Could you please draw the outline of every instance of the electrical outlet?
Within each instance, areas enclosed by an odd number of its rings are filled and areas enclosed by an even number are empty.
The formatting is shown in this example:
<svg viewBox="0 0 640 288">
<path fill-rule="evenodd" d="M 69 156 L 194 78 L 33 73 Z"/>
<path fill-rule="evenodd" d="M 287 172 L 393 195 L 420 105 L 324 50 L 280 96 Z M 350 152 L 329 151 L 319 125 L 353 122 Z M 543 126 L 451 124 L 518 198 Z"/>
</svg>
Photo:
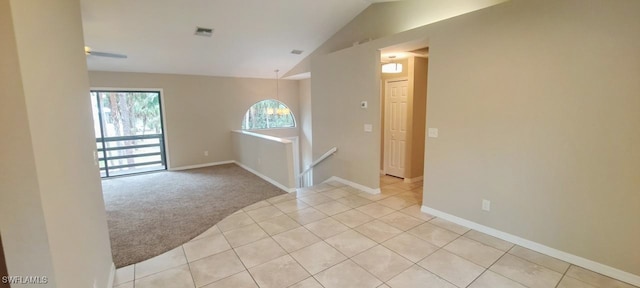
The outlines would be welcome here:
<svg viewBox="0 0 640 288">
<path fill-rule="evenodd" d="M 486 211 L 490 211 L 491 207 L 491 202 L 489 200 L 483 199 L 482 202 L 482 210 Z"/>
<path fill-rule="evenodd" d="M 209 155 L 209 151 L 204 151 L 204 156 L 208 156 Z"/>
</svg>

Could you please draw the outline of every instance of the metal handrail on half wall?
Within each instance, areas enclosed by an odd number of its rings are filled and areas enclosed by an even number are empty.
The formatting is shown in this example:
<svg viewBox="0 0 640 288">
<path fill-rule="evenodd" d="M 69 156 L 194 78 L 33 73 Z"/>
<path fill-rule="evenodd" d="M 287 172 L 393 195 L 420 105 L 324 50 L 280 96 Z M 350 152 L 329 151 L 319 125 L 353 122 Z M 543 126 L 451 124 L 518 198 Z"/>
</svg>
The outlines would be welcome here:
<svg viewBox="0 0 640 288">
<path fill-rule="evenodd" d="M 304 187 L 304 183 L 303 178 L 305 174 L 312 170 L 315 166 L 337 152 L 337 147 L 333 147 L 325 153 L 319 158 L 313 162 L 301 173 L 298 175 L 299 179 L 299 183 Z"/>
</svg>

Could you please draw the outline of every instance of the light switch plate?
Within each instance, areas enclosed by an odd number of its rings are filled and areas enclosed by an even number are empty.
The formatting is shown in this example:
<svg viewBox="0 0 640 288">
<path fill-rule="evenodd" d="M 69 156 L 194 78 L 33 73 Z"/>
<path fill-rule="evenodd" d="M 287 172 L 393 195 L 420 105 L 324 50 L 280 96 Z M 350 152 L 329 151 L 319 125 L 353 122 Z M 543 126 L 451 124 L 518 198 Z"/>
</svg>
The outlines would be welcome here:
<svg viewBox="0 0 640 288">
<path fill-rule="evenodd" d="M 96 150 L 93 151 L 94 164 L 95 166 L 99 166 L 99 158 L 98 151 Z"/>
<path fill-rule="evenodd" d="M 437 138 L 438 136 L 438 128 L 428 128 L 428 137 L 433 138 Z"/>
<path fill-rule="evenodd" d="M 372 132 L 372 124 L 364 124 L 364 131 L 367 132 Z"/>
</svg>

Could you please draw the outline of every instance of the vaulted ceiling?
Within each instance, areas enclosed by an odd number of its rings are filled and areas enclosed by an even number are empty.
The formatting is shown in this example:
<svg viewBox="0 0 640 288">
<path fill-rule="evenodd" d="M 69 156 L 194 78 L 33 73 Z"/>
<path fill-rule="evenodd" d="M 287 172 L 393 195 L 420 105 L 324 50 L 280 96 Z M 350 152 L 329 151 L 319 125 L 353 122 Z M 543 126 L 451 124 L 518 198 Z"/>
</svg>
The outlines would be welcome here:
<svg viewBox="0 0 640 288">
<path fill-rule="evenodd" d="M 85 44 L 96 51 L 125 54 L 129 58 L 123 59 L 100 57 L 93 55 L 87 57 L 88 70 L 185 74 L 240 77 L 273 78 L 275 68 L 285 72 L 289 70 L 372 3 L 382 1 L 348 0 L 81 0 Z M 193 35 L 197 27 L 214 28 L 212 38 Z M 300 55 L 291 54 L 292 49 L 305 51 Z"/>
</svg>

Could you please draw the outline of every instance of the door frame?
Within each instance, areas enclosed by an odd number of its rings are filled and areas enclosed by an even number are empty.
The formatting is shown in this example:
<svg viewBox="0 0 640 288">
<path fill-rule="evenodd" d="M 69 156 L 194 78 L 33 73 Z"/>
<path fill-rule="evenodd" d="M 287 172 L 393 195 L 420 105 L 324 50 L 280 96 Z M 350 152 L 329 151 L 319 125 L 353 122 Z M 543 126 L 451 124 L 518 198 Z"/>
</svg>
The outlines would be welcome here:
<svg viewBox="0 0 640 288">
<path fill-rule="evenodd" d="M 383 162 L 381 173 L 383 175 L 387 175 L 386 166 L 388 159 L 388 151 L 387 149 L 389 145 L 387 145 L 389 138 L 388 140 L 389 135 L 386 131 L 388 124 L 388 119 L 387 115 L 388 111 L 387 102 L 387 92 L 389 87 L 389 83 L 394 82 L 406 81 L 409 82 L 409 77 L 398 77 L 396 78 L 392 78 L 384 80 L 384 84 L 385 90 L 380 92 L 384 96 L 381 100 L 381 107 L 384 107 L 384 111 L 381 115 L 382 119 L 382 127 L 381 131 L 383 140 L 382 146 Z"/>
</svg>

